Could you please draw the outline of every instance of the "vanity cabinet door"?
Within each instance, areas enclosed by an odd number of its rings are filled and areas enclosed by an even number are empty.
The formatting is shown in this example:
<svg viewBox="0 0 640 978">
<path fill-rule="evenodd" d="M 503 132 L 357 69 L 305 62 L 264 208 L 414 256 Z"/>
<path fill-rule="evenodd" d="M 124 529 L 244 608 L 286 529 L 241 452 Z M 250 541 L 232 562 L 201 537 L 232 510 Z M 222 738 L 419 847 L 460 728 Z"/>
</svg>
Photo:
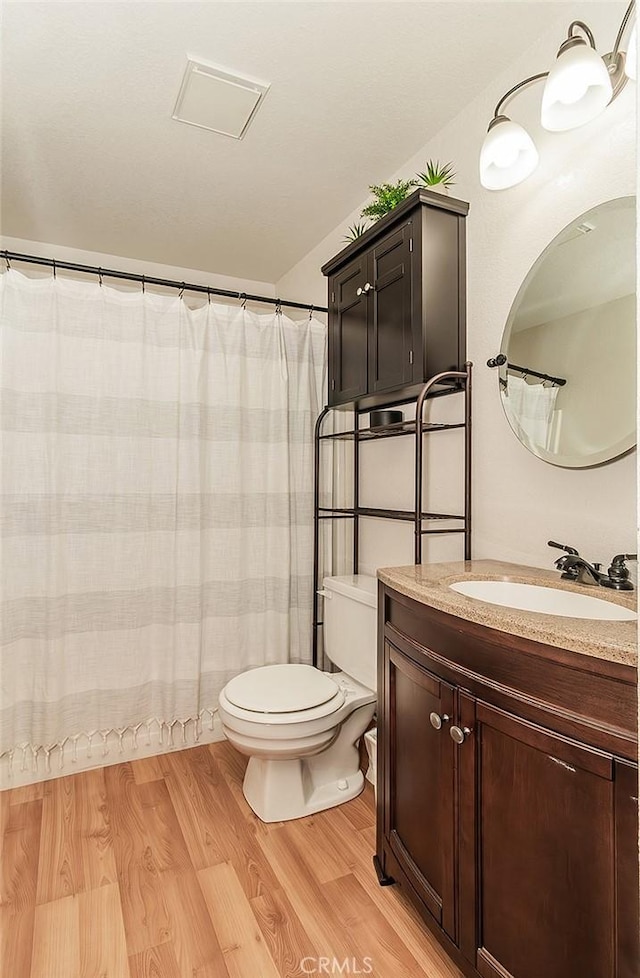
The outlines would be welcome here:
<svg viewBox="0 0 640 978">
<path fill-rule="evenodd" d="M 473 868 L 478 902 L 473 922 L 462 908 L 463 949 L 484 978 L 617 978 L 615 942 L 615 787 L 613 758 L 461 694 L 461 713 L 472 731 L 460 748 L 461 842 L 461 886 L 472 886 Z M 470 940 L 475 926 L 475 941 Z"/>
<path fill-rule="evenodd" d="M 329 319 L 328 342 L 329 378 L 329 404 L 333 405 L 352 401 L 367 392 L 368 317 L 369 292 L 363 291 L 368 282 L 368 257 L 366 253 L 356 258 L 329 279 Z"/>
<path fill-rule="evenodd" d="M 454 868 L 454 744 L 448 733 L 454 708 L 454 688 L 414 662 L 392 645 L 385 641 L 386 703 L 384 713 L 387 728 L 384 732 L 385 766 L 389 776 L 384 788 L 384 834 L 398 862 L 428 911 L 451 938 L 455 940 Z"/>
<path fill-rule="evenodd" d="M 616 978 L 640 978 L 640 910 L 638 868 L 638 765 L 616 759 L 614 767 L 615 774 L 616 842 L 615 846 L 616 872 L 617 925 L 616 933 L 617 967 Z"/>
</svg>

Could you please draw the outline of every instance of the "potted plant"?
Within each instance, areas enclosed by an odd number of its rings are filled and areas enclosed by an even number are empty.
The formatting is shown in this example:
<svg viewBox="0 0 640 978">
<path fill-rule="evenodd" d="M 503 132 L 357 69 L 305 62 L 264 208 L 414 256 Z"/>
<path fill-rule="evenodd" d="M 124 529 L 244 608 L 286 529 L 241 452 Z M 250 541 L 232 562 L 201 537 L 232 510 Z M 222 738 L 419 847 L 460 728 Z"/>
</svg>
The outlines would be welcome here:
<svg viewBox="0 0 640 978">
<path fill-rule="evenodd" d="M 415 180 L 399 180 L 393 184 L 387 183 L 379 185 L 372 185 L 368 188 L 375 199 L 362 210 L 361 216 L 370 218 L 375 222 L 391 211 L 406 198 L 414 188 Z"/>
<path fill-rule="evenodd" d="M 456 173 L 454 172 L 452 163 L 441 164 L 439 161 L 428 160 L 424 172 L 417 173 L 414 185 L 419 186 L 423 186 L 433 191 L 445 194 L 449 194 L 449 187 L 454 186 Z"/>
<path fill-rule="evenodd" d="M 356 222 L 348 228 L 343 240 L 348 243 L 350 243 L 356 240 L 367 230 L 369 226 L 367 222 Z"/>
</svg>

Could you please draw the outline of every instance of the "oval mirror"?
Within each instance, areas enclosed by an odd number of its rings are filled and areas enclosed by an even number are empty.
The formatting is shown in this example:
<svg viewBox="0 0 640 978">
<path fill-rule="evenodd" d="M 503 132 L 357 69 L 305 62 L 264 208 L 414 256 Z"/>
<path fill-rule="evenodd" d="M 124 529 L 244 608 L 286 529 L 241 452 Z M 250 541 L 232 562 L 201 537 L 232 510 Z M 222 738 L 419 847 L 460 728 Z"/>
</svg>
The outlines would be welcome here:
<svg viewBox="0 0 640 978">
<path fill-rule="evenodd" d="M 587 467 L 605 463 L 631 450 L 636 445 L 636 316 L 635 197 L 623 197 L 603 204 L 581 215 L 558 234 L 534 264 L 515 298 L 505 327 L 498 364 L 501 400 L 509 423 L 522 444 L 541 459 L 563 467 Z"/>
</svg>

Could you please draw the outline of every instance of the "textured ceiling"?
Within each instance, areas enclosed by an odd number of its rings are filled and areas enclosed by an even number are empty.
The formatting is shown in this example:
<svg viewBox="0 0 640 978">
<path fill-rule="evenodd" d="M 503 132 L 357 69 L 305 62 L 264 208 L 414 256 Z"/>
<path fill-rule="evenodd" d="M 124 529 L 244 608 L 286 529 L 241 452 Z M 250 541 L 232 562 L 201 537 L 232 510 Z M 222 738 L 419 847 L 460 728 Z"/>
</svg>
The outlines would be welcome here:
<svg viewBox="0 0 640 978">
<path fill-rule="evenodd" d="M 365 197 L 367 186 L 391 174 L 469 101 L 550 23 L 556 3 L 475 2 L 375 3 L 4 2 L 3 7 L 2 74 L 2 233 L 11 236 L 271 282 L 276 281 Z M 170 119 L 188 55 L 272 83 L 270 92 L 242 142 L 187 126 Z"/>
</svg>

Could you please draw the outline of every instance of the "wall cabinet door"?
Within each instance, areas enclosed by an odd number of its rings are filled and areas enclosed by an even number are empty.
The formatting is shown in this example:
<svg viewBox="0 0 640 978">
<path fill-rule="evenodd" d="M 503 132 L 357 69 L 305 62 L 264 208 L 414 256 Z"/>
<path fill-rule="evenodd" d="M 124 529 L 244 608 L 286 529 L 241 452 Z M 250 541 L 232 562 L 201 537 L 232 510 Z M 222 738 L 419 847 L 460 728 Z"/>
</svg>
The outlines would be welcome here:
<svg viewBox="0 0 640 978">
<path fill-rule="evenodd" d="M 529 723 L 461 694 L 460 709 L 472 733 L 460 747 L 460 796 L 475 801 L 462 809 L 460 861 L 466 868 L 466 886 L 471 886 L 470 866 L 475 866 L 478 905 L 472 921 L 467 907 L 461 923 L 463 949 L 484 978 L 617 978 L 615 942 L 615 791 L 613 758 Z M 468 820 L 475 818 L 475 833 Z M 478 851 L 471 851 L 475 838 Z"/>
<path fill-rule="evenodd" d="M 363 291 L 367 279 L 368 257 L 365 253 L 355 259 L 329 279 L 330 306 L 328 340 L 329 376 L 329 401 L 330 405 L 348 402 L 366 393 L 367 384 L 368 330 L 368 292 Z"/>
<path fill-rule="evenodd" d="M 384 831 L 394 855 L 427 909 L 446 933 L 455 939 L 454 868 L 454 745 L 448 730 L 454 710 L 454 696 L 452 687 L 415 663 L 392 645 L 384 643 L 387 673 L 385 714 L 388 726 L 384 742 L 386 769 L 389 773 L 384 803 Z"/>
<path fill-rule="evenodd" d="M 368 374 L 368 388 L 370 392 L 377 392 L 407 385 L 413 382 L 415 371 L 420 368 L 420 324 L 418 318 L 417 325 L 412 312 L 412 222 L 408 222 L 386 236 L 372 248 L 369 257 L 373 290 L 369 293 L 370 313 L 370 332 Z M 414 345 L 417 349 L 417 363 L 414 367 Z"/>
</svg>

